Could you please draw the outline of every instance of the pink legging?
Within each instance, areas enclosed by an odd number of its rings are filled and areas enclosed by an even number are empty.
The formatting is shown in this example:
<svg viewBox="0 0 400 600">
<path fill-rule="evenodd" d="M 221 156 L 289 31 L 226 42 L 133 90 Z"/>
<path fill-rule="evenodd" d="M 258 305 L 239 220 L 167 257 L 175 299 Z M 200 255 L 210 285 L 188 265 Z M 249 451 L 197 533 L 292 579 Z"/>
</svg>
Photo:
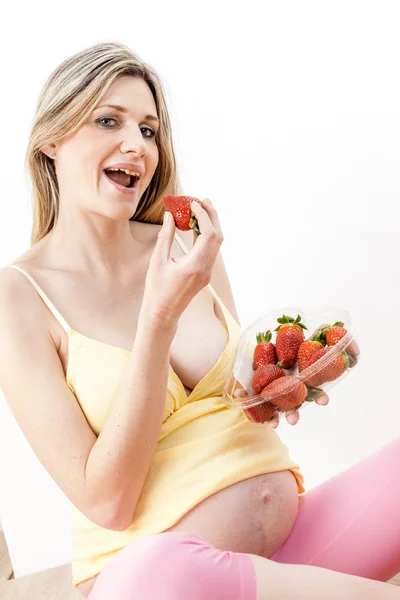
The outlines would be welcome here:
<svg viewBox="0 0 400 600">
<path fill-rule="evenodd" d="M 300 495 L 298 517 L 287 540 L 270 559 L 281 563 L 304 564 L 318 566 L 379 581 L 387 581 L 400 571 L 400 437 L 380 450 L 324 483 Z M 248 555 L 218 550 L 201 538 L 188 534 L 166 532 L 134 541 L 115 556 L 100 574 L 88 600 L 108 600 L 113 597 L 122 600 L 142 600 L 156 598 L 167 600 L 256 600 L 256 580 L 252 561 Z"/>
</svg>

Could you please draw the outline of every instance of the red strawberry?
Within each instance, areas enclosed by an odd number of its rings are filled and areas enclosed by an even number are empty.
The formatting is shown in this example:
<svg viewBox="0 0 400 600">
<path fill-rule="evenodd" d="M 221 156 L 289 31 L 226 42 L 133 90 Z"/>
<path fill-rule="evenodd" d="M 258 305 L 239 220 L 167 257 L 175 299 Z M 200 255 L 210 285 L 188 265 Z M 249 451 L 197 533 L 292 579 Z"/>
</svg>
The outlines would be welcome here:
<svg viewBox="0 0 400 600">
<path fill-rule="evenodd" d="M 261 365 L 274 364 L 277 362 L 275 345 L 270 341 L 272 336 L 271 332 L 269 329 L 267 332 L 261 333 L 256 334 L 257 344 L 254 350 L 253 359 L 253 370 L 258 369 Z"/>
<path fill-rule="evenodd" d="M 274 330 L 278 332 L 276 342 L 276 351 L 278 359 L 281 362 L 284 369 L 290 369 L 296 364 L 297 358 L 298 350 L 304 339 L 304 333 L 303 329 L 308 329 L 305 325 L 301 323 L 301 318 L 299 314 L 296 319 L 284 315 L 276 320 L 281 324 Z"/>
<path fill-rule="evenodd" d="M 176 226 L 179 230 L 188 231 L 186 230 L 194 229 L 198 236 L 200 233 L 197 218 L 191 210 L 191 203 L 195 201 L 202 205 L 202 202 L 196 198 L 187 196 L 182 196 L 168 195 L 163 198 L 163 202 L 165 210 L 171 212 L 174 218 Z"/>
<path fill-rule="evenodd" d="M 285 376 L 274 381 L 261 391 L 261 397 L 268 400 L 281 410 L 286 411 L 300 406 L 304 401 L 307 395 L 307 389 L 305 384 L 301 382 L 298 377 L 290 376 Z"/>
<path fill-rule="evenodd" d="M 244 411 L 249 420 L 258 423 L 263 423 L 269 421 L 277 412 L 277 408 L 269 402 L 264 402 L 264 403 L 245 409 Z"/>
<path fill-rule="evenodd" d="M 344 351 L 336 356 L 333 360 L 326 365 L 318 372 L 308 377 L 305 381 L 306 384 L 313 387 L 317 387 L 322 385 L 325 383 L 338 379 L 345 371 L 349 366 L 350 362 L 348 356 Z M 333 357 L 332 347 L 327 346 L 313 354 L 313 355 L 308 366 L 311 366 L 331 351 Z"/>
<path fill-rule="evenodd" d="M 344 323 L 339 321 L 334 323 L 331 327 L 325 327 L 322 331 L 325 338 L 327 346 L 333 346 L 337 344 L 347 333 L 347 331 L 344 327 Z M 348 354 L 354 358 L 358 357 L 360 353 L 357 343 L 353 340 L 345 349 Z"/>
<path fill-rule="evenodd" d="M 299 372 L 303 371 L 306 368 L 311 364 L 311 359 L 313 355 L 324 347 L 324 345 L 321 340 L 321 333 L 313 336 L 308 340 L 303 342 L 300 346 L 298 352 L 298 366 Z"/>
<path fill-rule="evenodd" d="M 280 377 L 285 376 L 284 370 L 277 365 L 271 364 L 261 366 L 254 372 L 251 383 L 253 390 L 255 394 L 259 394 L 263 388 L 270 384 L 271 382 Z"/>
</svg>

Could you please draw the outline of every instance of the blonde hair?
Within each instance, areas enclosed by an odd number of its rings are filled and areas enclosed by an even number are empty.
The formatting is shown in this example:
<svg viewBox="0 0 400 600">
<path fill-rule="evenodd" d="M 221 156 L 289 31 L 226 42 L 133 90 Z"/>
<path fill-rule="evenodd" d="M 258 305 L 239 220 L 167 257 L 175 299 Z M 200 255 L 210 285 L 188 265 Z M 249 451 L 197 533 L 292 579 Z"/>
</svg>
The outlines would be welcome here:
<svg viewBox="0 0 400 600">
<path fill-rule="evenodd" d="M 60 140 L 76 131 L 84 122 L 113 82 L 122 75 L 130 75 L 142 78 L 148 85 L 154 98 L 160 123 L 160 128 L 156 137 L 159 154 L 158 165 L 151 181 L 143 195 L 132 219 L 149 223 L 161 223 L 164 211 L 162 197 L 168 194 L 181 194 L 172 137 L 171 126 L 162 81 L 153 68 L 146 64 L 128 47 L 122 44 L 110 42 L 97 44 L 74 55 L 65 61 L 50 75 L 40 94 L 26 152 L 26 165 L 32 185 L 33 203 L 33 223 L 31 235 L 31 244 L 35 243 L 42 239 L 55 225 L 59 209 L 59 189 L 54 162 L 40 150 L 43 146 Z"/>
</svg>

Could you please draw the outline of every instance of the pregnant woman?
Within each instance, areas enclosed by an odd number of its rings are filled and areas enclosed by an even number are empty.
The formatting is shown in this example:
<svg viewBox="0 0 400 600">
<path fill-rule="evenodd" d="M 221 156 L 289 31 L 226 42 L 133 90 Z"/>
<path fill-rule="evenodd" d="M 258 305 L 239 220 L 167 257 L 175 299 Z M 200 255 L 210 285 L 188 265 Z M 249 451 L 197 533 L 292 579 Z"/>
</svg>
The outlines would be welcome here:
<svg viewBox="0 0 400 600">
<path fill-rule="evenodd" d="M 233 600 L 399 598 L 399 589 L 384 582 L 400 570 L 400 445 L 397 440 L 336 478 L 306 493 L 301 473 L 271 424 L 253 424 L 241 412 L 224 407 L 222 394 L 241 332 L 230 286 L 220 251 L 223 235 L 216 210 L 209 200 L 191 205 L 202 233 L 195 239 L 193 232 L 176 232 L 173 216 L 163 209 L 162 197 L 180 192 L 170 125 L 162 83 L 157 74 L 125 45 L 104 42 L 70 57 L 51 74 L 40 95 L 27 151 L 35 207 L 31 247 L 0 273 L 0 384 L 19 425 L 42 464 L 70 500 L 72 515 L 71 548 L 74 586 L 91 599 Z M 293 425 L 298 419 L 297 413 L 286 416 Z"/>
</svg>

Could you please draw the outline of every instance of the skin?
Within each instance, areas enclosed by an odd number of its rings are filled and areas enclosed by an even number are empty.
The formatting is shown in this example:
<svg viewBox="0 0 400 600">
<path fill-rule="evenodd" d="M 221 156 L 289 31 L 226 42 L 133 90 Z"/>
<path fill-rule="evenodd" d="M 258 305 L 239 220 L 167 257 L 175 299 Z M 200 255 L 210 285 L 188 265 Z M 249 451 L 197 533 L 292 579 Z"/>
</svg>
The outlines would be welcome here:
<svg viewBox="0 0 400 600">
<path fill-rule="evenodd" d="M 127 113 L 120 113 L 113 109 L 97 107 L 78 131 L 60 142 L 50 144 L 42 149 L 49 157 L 53 152 L 60 190 L 60 208 L 59 217 L 53 231 L 36 247 L 48 269 L 67 270 L 80 273 L 96 283 L 97 288 L 113 289 L 117 281 L 123 290 L 133 288 L 136 282 L 132 267 L 136 260 L 145 269 L 143 254 L 146 247 L 148 261 L 154 235 L 147 235 L 149 228 L 133 226 L 129 219 L 135 212 L 141 197 L 151 181 L 159 160 L 158 148 L 152 132 L 157 132 L 158 122 L 144 118 L 149 114 L 157 115 L 155 103 L 148 85 L 140 79 L 129 77 L 120 77 L 109 89 L 100 104 L 104 105 L 108 102 L 126 107 Z M 289 566 L 276 564 L 259 556 L 253 556 L 260 586 L 259 598 L 291 598 L 290 590 L 285 588 Z M 135 162 L 143 167 L 144 174 L 139 183 L 138 193 L 133 196 L 117 194 L 106 180 L 103 171 L 105 167 L 121 161 Z M 307 567 L 299 567 L 298 577 L 304 577 L 307 585 L 314 589 L 314 582 L 321 578 L 321 591 L 328 581 L 321 570 L 310 571 Z M 219 229 L 219 221 L 211 203 L 205 203 L 205 209 L 215 228 Z M 289 424 L 294 425 L 299 421 L 300 412 L 287 411 L 286 418 Z M 329 584 L 341 583 L 348 584 L 341 574 L 329 574 Z M 323 406 L 329 402 L 325 394 L 316 401 Z M 275 428 L 279 422 L 274 419 L 269 425 Z M 348 594 L 339 597 L 355 598 L 360 596 Z M 200 218 L 204 220 L 206 215 L 200 213 Z M 356 586 L 357 594 L 361 587 Z"/>
<path fill-rule="evenodd" d="M 45 251 L 49 263 L 86 272 L 102 286 L 118 281 L 124 286 L 132 285 L 132 261 L 139 261 L 143 253 L 143 239 L 129 221 L 152 178 L 157 167 L 159 155 L 153 132 L 157 131 L 158 123 L 145 118 L 147 114 L 157 115 L 155 103 L 149 88 L 141 79 L 130 77 L 120 77 L 110 88 L 100 104 L 110 102 L 124 106 L 129 110 L 123 114 L 103 108 L 97 108 L 82 127 L 70 137 L 41 149 L 47 154 L 55 153 L 55 163 L 60 189 L 60 212 L 56 226 L 40 247 Z M 332 600 L 340 597 L 350 599 L 375 597 L 390 598 L 398 597 L 392 587 L 316 568 L 293 565 L 279 565 L 259 556 L 251 556 L 258 576 L 258 600 L 269 598 L 298 598 L 299 587 L 307 591 L 307 598 L 319 598 L 330 590 Z M 139 183 L 138 193 L 132 196 L 117 194 L 104 178 L 103 170 L 106 166 L 121 161 L 130 161 L 140 164 L 145 172 Z M 289 424 L 296 425 L 301 413 L 290 411 L 285 415 Z M 207 211 L 217 223 L 216 214 L 210 203 Z M 316 401 L 323 406 L 329 402 L 325 394 Z M 274 419 L 269 425 L 275 428 L 279 422 Z"/>
<path fill-rule="evenodd" d="M 157 166 L 159 154 L 154 135 L 160 123 L 142 118 L 147 114 L 157 116 L 156 106 L 150 90 L 143 80 L 126 75 L 115 81 L 87 121 L 77 132 L 56 144 L 51 144 L 42 148 L 47 155 L 56 154 L 55 163 L 60 191 L 60 207 L 59 218 L 46 244 L 46 253 L 54 257 L 67 257 L 70 268 L 76 262 L 100 281 L 105 278 L 105 284 L 113 277 L 120 275 L 123 281 L 131 270 L 132 258 L 139 257 L 143 250 L 141 241 L 135 239 L 129 219 L 135 212 L 142 195 L 149 185 Z M 132 161 L 144 167 L 144 175 L 139 182 L 138 192 L 135 197 L 127 196 L 116 201 L 115 193 L 105 180 L 103 172 L 104 167 L 123 161 Z M 296 425 L 300 417 L 299 411 L 288 411 L 285 416 L 290 425 Z M 108 103 L 130 108 L 127 114 L 122 114 L 108 108 L 100 108 Z M 325 394 L 315 401 L 321 405 L 326 405 L 330 399 Z M 278 426 L 279 420 L 275 418 L 268 424 L 274 428 Z"/>
<path fill-rule="evenodd" d="M 288 423 L 293 426 L 299 422 L 301 411 L 297 410 L 290 410 L 285 412 L 285 416 Z M 315 399 L 315 403 L 325 407 L 329 402 L 329 397 L 324 391 L 319 397 Z M 278 427 L 280 418 L 278 413 L 268 422 L 268 425 L 275 429 Z M 247 398 L 249 397 L 247 393 L 244 389 L 238 389 L 234 392 L 234 396 L 238 398 Z M 329 324 L 322 324 L 319 328 L 312 333 L 307 339 L 309 339 L 316 334 L 319 329 L 328 325 Z"/>
<path fill-rule="evenodd" d="M 158 163 L 159 153 L 153 132 L 157 133 L 158 123 L 144 118 L 148 113 L 157 116 L 156 107 L 150 89 L 142 79 L 131 77 L 120 77 L 110 88 L 102 100 L 100 106 L 110 102 L 130 108 L 126 115 L 109 108 L 96 108 L 86 122 L 76 133 L 60 142 L 41 148 L 48 155 L 55 153 L 55 164 L 60 190 L 60 211 L 58 220 L 46 245 L 46 252 L 62 260 L 68 259 L 69 266 L 78 264 L 96 277 L 108 280 L 111 276 L 124 277 L 131 271 L 132 259 L 142 252 L 142 242 L 133 237 L 129 219 L 135 212 L 141 197 L 151 181 Z M 120 194 L 116 196 L 115 191 L 105 179 L 103 168 L 119 162 L 133 162 L 144 168 L 144 175 L 140 180 L 137 194 L 133 196 Z"/>
</svg>

